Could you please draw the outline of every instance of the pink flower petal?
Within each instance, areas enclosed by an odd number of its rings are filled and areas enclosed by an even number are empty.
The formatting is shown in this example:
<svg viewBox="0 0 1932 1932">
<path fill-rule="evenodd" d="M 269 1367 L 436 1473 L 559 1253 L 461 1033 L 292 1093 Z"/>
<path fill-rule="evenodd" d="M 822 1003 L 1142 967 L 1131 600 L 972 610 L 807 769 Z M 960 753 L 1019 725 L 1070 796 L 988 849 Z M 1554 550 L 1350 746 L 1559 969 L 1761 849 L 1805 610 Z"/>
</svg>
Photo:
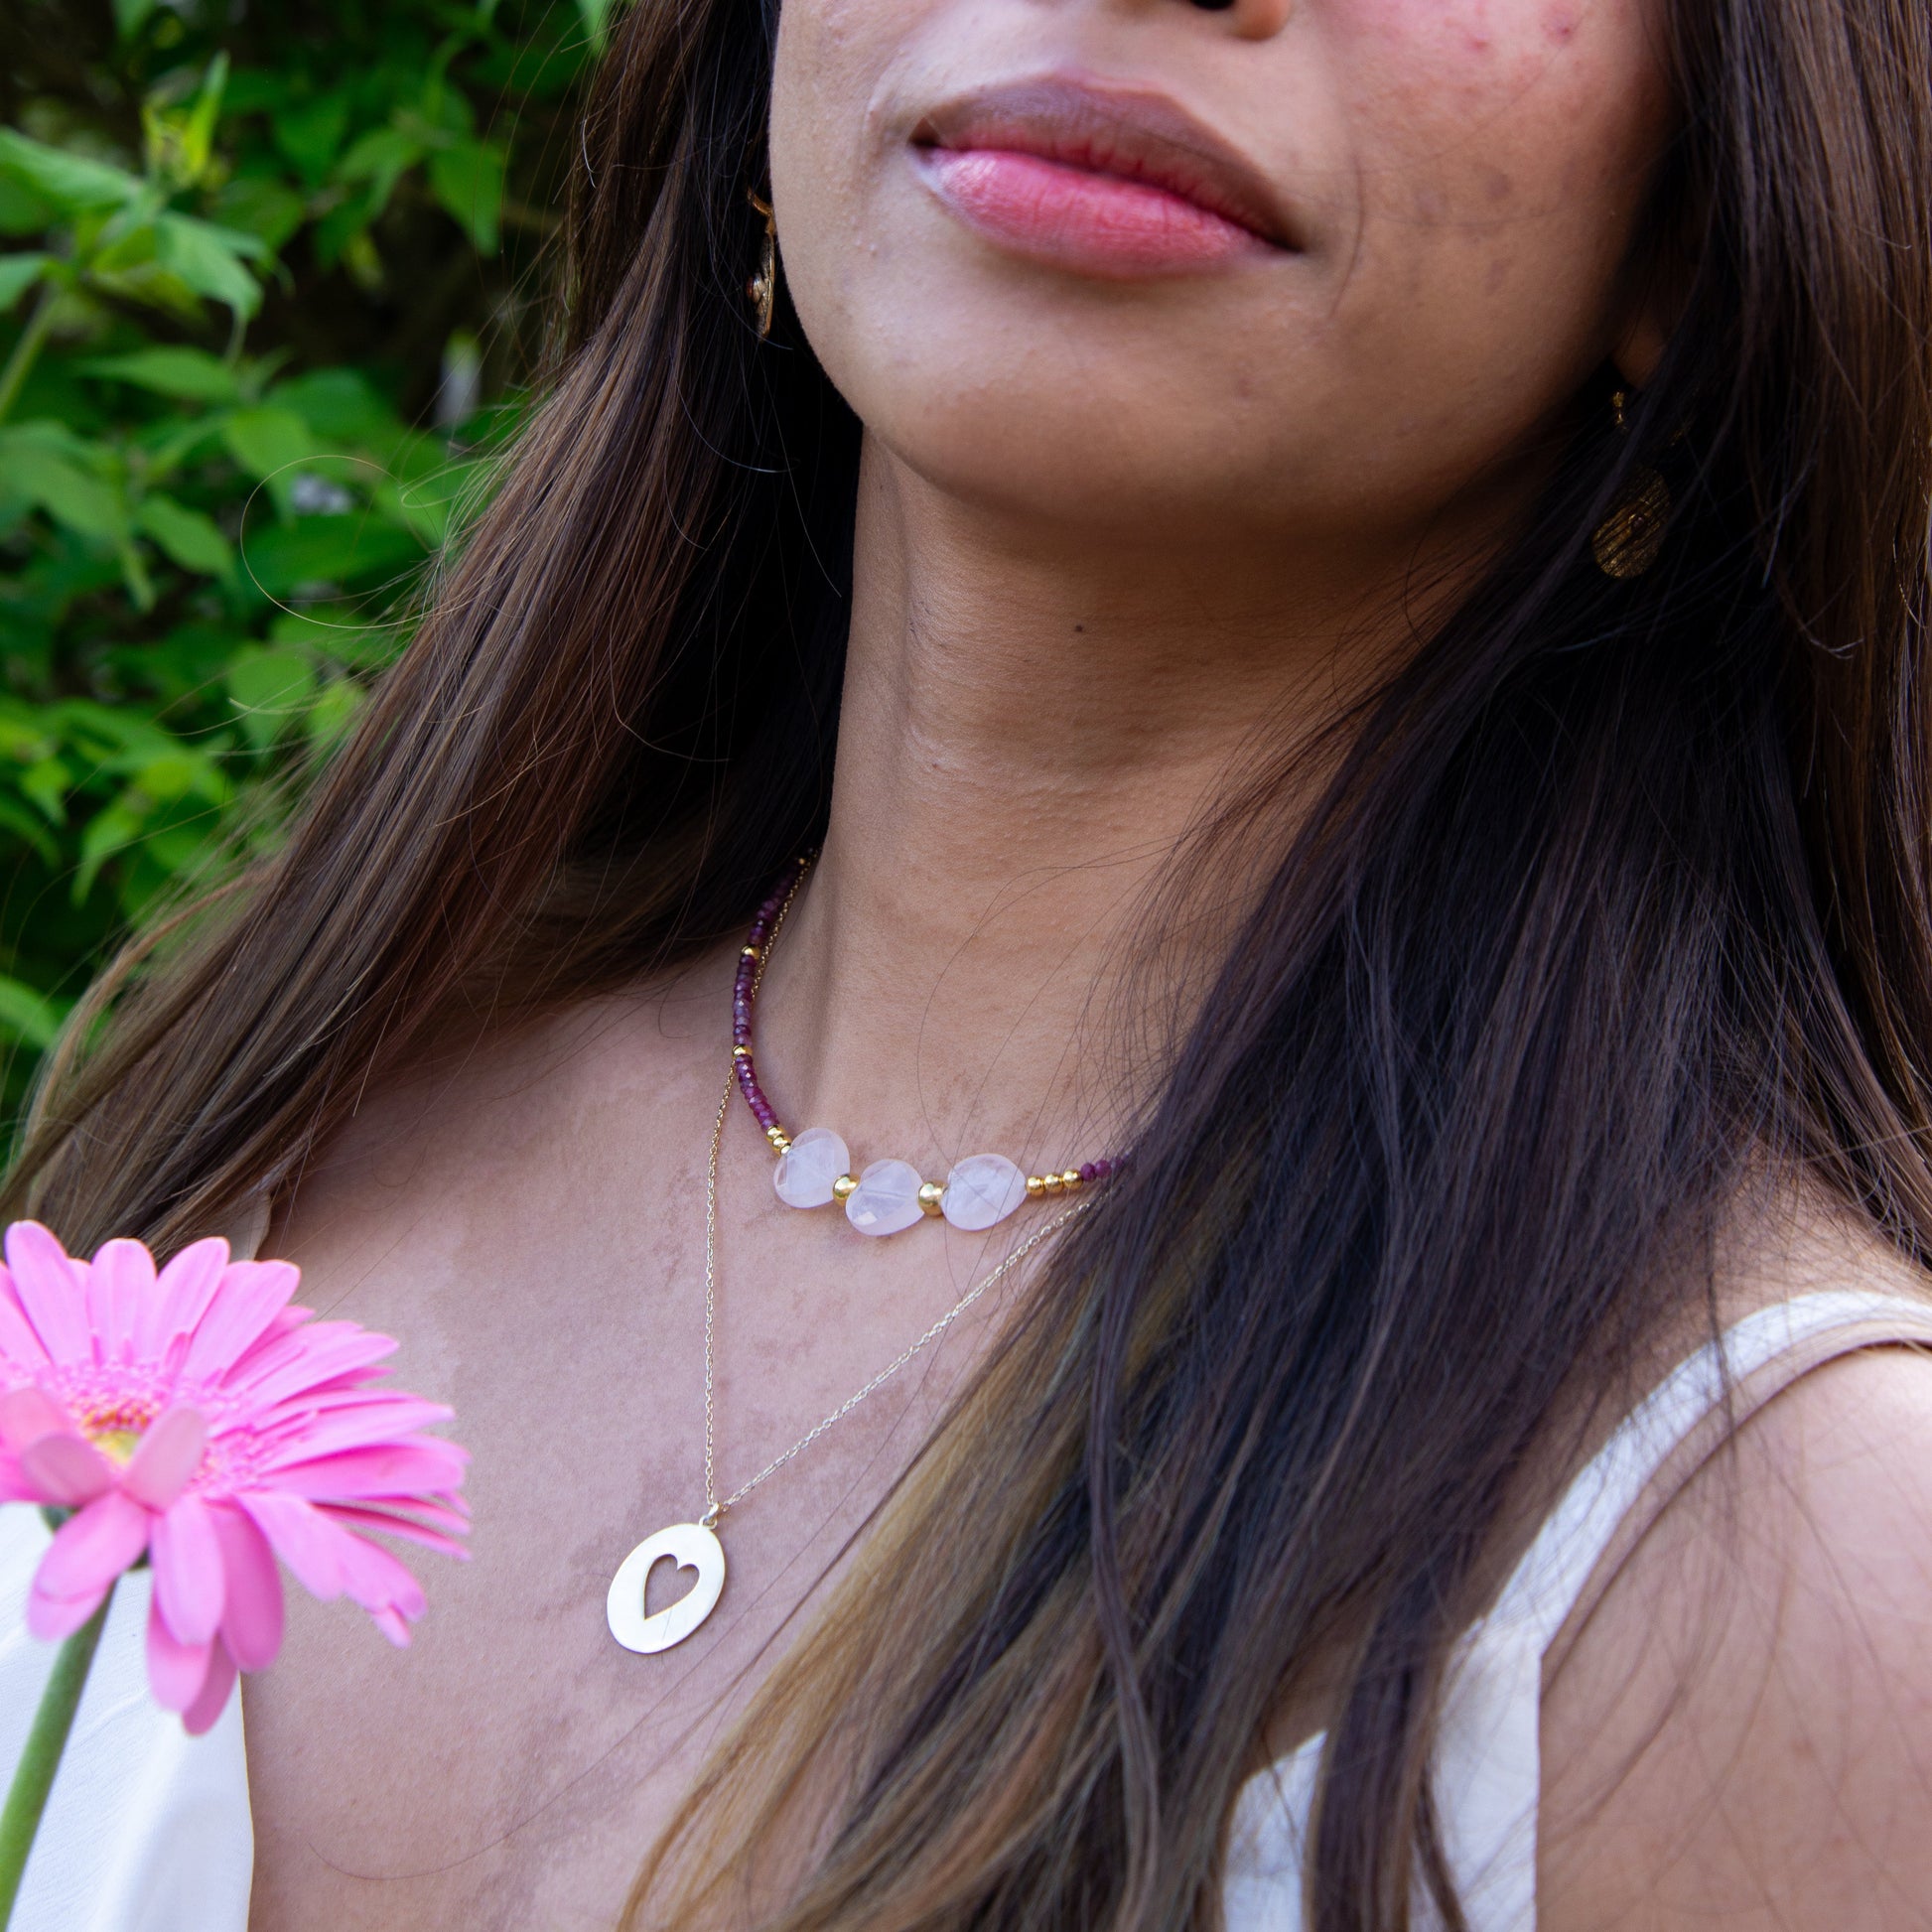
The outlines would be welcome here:
<svg viewBox="0 0 1932 1932">
<path fill-rule="evenodd" d="M 22 1309 L 53 1359 L 59 1363 L 83 1364 L 94 1361 L 93 1340 L 87 1325 L 84 1266 L 71 1262 L 54 1235 L 38 1223 L 22 1220 L 7 1227 L 4 1244 L 6 1259 Z"/>
<path fill-rule="evenodd" d="M 256 1378 L 278 1364 L 303 1357 L 308 1347 L 310 1325 L 314 1320 L 313 1311 L 291 1303 L 278 1312 L 246 1350 L 237 1357 L 227 1373 L 230 1386 L 253 1385 Z"/>
<path fill-rule="evenodd" d="M 212 1647 L 207 1679 L 197 1700 L 183 1715 L 184 1729 L 192 1736 L 202 1735 L 211 1728 L 221 1716 L 235 1683 L 236 1666 L 218 1640 Z"/>
<path fill-rule="evenodd" d="M 109 1587 L 147 1550 L 151 1516 L 137 1504 L 114 1490 L 87 1504 L 61 1527 L 41 1561 L 31 1588 L 28 1615 L 29 1630 L 38 1637 L 69 1633 L 82 1623 Z M 58 1632 L 52 1625 L 62 1620 L 67 1608 L 81 1602 L 89 1603 L 89 1610 Z"/>
<path fill-rule="evenodd" d="M 108 1241 L 94 1255 L 89 1272 L 88 1309 L 97 1353 L 104 1362 L 125 1363 L 133 1359 L 134 1326 L 140 1311 L 154 1300 L 156 1279 L 153 1260 L 147 1248 L 138 1242 L 124 1239 Z"/>
<path fill-rule="evenodd" d="M 260 1491 L 240 1494 L 234 1500 L 265 1535 L 276 1554 L 309 1592 L 324 1602 L 342 1595 L 344 1586 L 342 1549 L 350 1539 L 348 1533 L 330 1523 L 323 1513 L 308 1502 L 292 1496 Z"/>
<path fill-rule="evenodd" d="M 151 1600 L 146 1636 L 146 1657 L 151 1690 L 157 1704 L 165 1710 L 181 1714 L 192 1708 L 209 1673 L 212 1643 L 183 1644 L 173 1635 L 161 1613 L 158 1598 Z"/>
<path fill-rule="evenodd" d="M 446 1498 L 417 1497 L 370 1504 L 332 1504 L 323 1506 L 332 1510 L 376 1513 L 406 1513 L 409 1517 L 458 1537 L 468 1534 L 471 1526 L 470 1512 L 460 1495 Z"/>
<path fill-rule="evenodd" d="M 224 1566 L 208 1506 L 198 1494 L 183 1494 L 166 1512 L 155 1518 L 151 1544 L 156 1605 L 177 1639 L 186 1644 L 202 1644 L 212 1638 L 219 1626 L 225 1599 Z"/>
<path fill-rule="evenodd" d="M 199 1410 L 180 1405 L 163 1413 L 145 1432 L 125 1471 L 122 1486 L 129 1495 L 153 1510 L 168 1510 L 201 1464 L 207 1445 L 207 1426 Z"/>
<path fill-rule="evenodd" d="M 442 1405 L 405 1397 L 357 1397 L 353 1402 L 317 1415 L 302 1427 L 300 1448 L 311 1459 L 343 1450 L 392 1443 L 421 1428 L 451 1420 L 451 1412 Z"/>
<path fill-rule="evenodd" d="M 61 1507 L 79 1508 L 110 1492 L 113 1482 L 113 1465 L 80 1435 L 69 1432 L 43 1436 L 18 1451 L 19 1464 L 43 1501 Z"/>
<path fill-rule="evenodd" d="M 408 1648 L 411 1643 L 411 1632 L 405 1619 L 395 1610 L 385 1606 L 371 1612 L 372 1619 L 380 1632 L 397 1648 Z"/>
<path fill-rule="evenodd" d="M 191 1334 L 199 1324 L 218 1287 L 229 1258 L 228 1242 L 217 1237 L 195 1242 L 177 1253 L 158 1274 L 155 1296 L 144 1306 L 135 1323 L 135 1359 L 144 1361 L 161 1360 L 174 1338 Z"/>
<path fill-rule="evenodd" d="M 30 1592 L 25 1622 L 29 1635 L 42 1642 L 63 1641 L 85 1625 L 108 1595 L 108 1589 L 104 1587 L 93 1593 L 71 1598 L 45 1598 Z"/>
<path fill-rule="evenodd" d="M 0 1446 L 0 1503 L 13 1502 L 40 1503 L 43 1499 L 39 1486 L 27 1477 L 14 1451 Z"/>
<path fill-rule="evenodd" d="M 250 1671 L 266 1668 L 278 1655 L 284 1632 L 284 1595 L 274 1554 L 261 1530 L 243 1511 L 229 1504 L 212 1504 L 209 1510 L 225 1568 L 225 1598 L 220 1629 L 229 1654 L 240 1669 Z"/>
<path fill-rule="evenodd" d="M 299 1450 L 272 1467 L 275 1488 L 315 1500 L 357 1500 L 440 1492 L 457 1488 L 463 1480 L 468 1456 L 457 1446 L 432 1438 L 420 1438 L 410 1442 L 380 1445 L 310 1459 Z"/>
<path fill-rule="evenodd" d="M 30 1384 L 10 1389 L 0 1397 L 0 1442 L 17 1450 L 46 1436 L 77 1433 L 71 1416 L 40 1387 Z"/>
<path fill-rule="evenodd" d="M 51 1359 L 19 1301 L 10 1272 L 0 1267 L 0 1364 L 11 1364 L 16 1370 L 30 1374 L 51 1364 Z"/>
<path fill-rule="evenodd" d="M 414 1622 L 427 1610 L 426 1597 L 416 1578 L 398 1558 L 365 1538 L 351 1535 L 344 1559 L 345 1590 L 353 1601 L 373 1614 L 391 1608 Z"/>
<path fill-rule="evenodd" d="M 407 1517 L 375 1509 L 339 1504 L 318 1505 L 333 1520 L 354 1529 L 396 1536 L 446 1555 L 468 1561 L 471 1551 L 450 1536 Z M 422 1509 L 422 1505 L 412 1503 L 411 1508 Z"/>
<path fill-rule="evenodd" d="M 348 1323 L 317 1323 L 302 1332 L 300 1351 L 283 1360 L 278 1353 L 265 1356 L 259 1363 L 237 1363 L 234 1380 L 246 1387 L 254 1400 L 267 1405 L 311 1389 L 339 1375 L 371 1365 L 393 1353 L 397 1345 L 392 1338 L 359 1329 Z M 287 1337 L 277 1337 L 277 1348 L 286 1347 Z"/>
<path fill-rule="evenodd" d="M 188 1379 L 214 1375 L 228 1368 L 248 1348 L 289 1302 L 299 1284 L 299 1272 L 288 1263 L 231 1263 L 221 1276 L 217 1290 L 190 1343 L 181 1371 Z"/>
</svg>

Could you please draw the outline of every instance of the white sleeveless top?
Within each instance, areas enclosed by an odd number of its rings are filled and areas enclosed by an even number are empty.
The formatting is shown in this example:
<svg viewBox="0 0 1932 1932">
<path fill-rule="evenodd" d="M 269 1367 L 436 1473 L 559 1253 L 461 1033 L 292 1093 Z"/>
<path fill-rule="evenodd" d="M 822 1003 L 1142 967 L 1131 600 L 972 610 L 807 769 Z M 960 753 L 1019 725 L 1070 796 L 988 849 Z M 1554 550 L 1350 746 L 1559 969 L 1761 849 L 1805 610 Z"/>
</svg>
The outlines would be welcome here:
<svg viewBox="0 0 1932 1932">
<path fill-rule="evenodd" d="M 1932 1345 L 1932 1309 L 1901 1298 L 1847 1291 L 1809 1295 L 1756 1312 L 1725 1334 L 1723 1367 L 1713 1342 L 1685 1361 L 1632 1413 L 1565 1494 L 1488 1613 L 1461 1639 L 1449 1679 L 1434 1778 L 1446 1852 L 1472 1932 L 1534 1932 L 1540 1687 L 1545 1652 L 1590 1584 L 1607 1582 L 1606 1554 L 1628 1547 L 1736 1423 L 1815 1366 L 1858 1349 L 1898 1341 Z M 239 1698 L 207 1735 L 192 1740 L 147 1698 L 143 1641 L 150 1577 L 142 1572 L 119 1587 L 16 1909 L 12 1932 L 246 1932 L 252 1839 Z M 1324 1738 L 1318 1735 L 1251 1780 L 1240 1794 L 1230 1840 L 1224 1898 L 1226 1932 L 1302 1932 L 1303 1855 Z M 24 1635 L 26 1589 L 48 1536 L 36 1510 L 0 1507 L 0 1763 L 11 1776 L 55 1652 Z M 1418 1898 L 1419 1932 L 1441 1923 L 1426 1899 Z"/>
</svg>

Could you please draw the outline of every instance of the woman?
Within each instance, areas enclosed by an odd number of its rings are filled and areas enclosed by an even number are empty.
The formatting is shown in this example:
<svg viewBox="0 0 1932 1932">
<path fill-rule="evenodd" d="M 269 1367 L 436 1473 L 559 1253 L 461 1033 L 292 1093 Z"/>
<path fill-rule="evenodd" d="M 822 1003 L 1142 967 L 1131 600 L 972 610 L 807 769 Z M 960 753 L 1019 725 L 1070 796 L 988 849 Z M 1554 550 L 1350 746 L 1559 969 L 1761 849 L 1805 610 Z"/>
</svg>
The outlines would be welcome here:
<svg viewBox="0 0 1932 1932">
<path fill-rule="evenodd" d="M 165 1244 L 274 1208 L 266 1246 L 301 1263 L 308 1301 L 401 1334 L 412 1381 L 454 1402 L 475 1460 L 476 1551 L 399 1661 L 330 1611 L 297 1611 L 285 1663 L 246 1695 L 257 1926 L 1903 1926 L 1932 1898 L 1923 1812 L 1932 1685 L 1932 1369 L 1921 1263 L 1932 1247 L 1925 625 L 1932 450 L 1932 51 L 1906 0 L 787 0 L 774 37 L 751 0 L 639 0 L 585 122 L 558 381 L 407 656 L 289 840 L 51 1094 L 15 1185 L 71 1246 L 134 1231 Z M 679 1616 L 668 1569 L 618 1565 L 661 1525 L 700 1581 Z"/>
</svg>

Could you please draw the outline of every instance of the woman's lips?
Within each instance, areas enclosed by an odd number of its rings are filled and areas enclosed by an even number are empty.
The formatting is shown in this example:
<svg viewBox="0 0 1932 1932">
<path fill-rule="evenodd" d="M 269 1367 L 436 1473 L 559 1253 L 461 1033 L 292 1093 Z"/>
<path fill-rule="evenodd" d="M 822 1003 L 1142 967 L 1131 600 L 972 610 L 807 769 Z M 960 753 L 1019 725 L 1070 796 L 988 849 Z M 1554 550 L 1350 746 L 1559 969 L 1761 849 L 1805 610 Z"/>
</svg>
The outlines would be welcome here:
<svg viewBox="0 0 1932 1932">
<path fill-rule="evenodd" d="M 944 203 L 989 237 L 1024 253 L 1091 274 L 1126 278 L 1210 268 L 1238 256 L 1268 252 L 1270 245 L 1249 229 L 1165 188 L 1001 148 L 933 149 L 923 151 L 924 170 Z"/>
<path fill-rule="evenodd" d="M 913 131 L 914 150 L 927 182 L 944 205 L 991 239 L 1012 250 L 1089 274 L 1124 278 L 1197 271 L 1248 257 L 1298 250 L 1291 219 L 1266 176 L 1235 147 L 1164 94 L 1068 75 L 1049 75 L 974 91 L 932 109 Z"/>
</svg>

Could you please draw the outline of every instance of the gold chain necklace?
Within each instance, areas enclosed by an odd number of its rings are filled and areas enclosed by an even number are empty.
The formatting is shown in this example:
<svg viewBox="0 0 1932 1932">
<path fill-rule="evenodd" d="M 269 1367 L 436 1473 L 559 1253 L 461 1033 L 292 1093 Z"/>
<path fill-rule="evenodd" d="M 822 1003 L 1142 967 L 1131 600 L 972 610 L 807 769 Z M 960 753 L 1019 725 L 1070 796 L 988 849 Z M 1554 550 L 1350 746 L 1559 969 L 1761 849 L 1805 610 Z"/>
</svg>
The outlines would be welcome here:
<svg viewBox="0 0 1932 1932">
<path fill-rule="evenodd" d="M 728 1496 L 718 1497 L 715 1468 L 715 1351 L 719 1167 L 724 1130 L 738 1078 L 734 1063 L 714 1123 L 707 1169 L 704 1332 L 704 1485 L 706 1508 L 697 1521 L 671 1525 L 639 1543 L 617 1570 L 607 1595 L 607 1616 L 613 1637 L 626 1649 L 645 1655 L 668 1650 L 688 1638 L 708 1619 L 723 1593 L 727 1563 L 717 1529 L 723 1517 L 860 1406 L 944 1333 L 991 1289 L 1054 1233 L 1088 1209 L 1092 1198 L 1080 1200 L 1035 1231 L 886 1366 L 797 1441 Z M 697 1572 L 696 1586 L 670 1607 L 651 1616 L 645 1609 L 646 1579 L 657 1562 L 666 1559 Z"/>
</svg>

